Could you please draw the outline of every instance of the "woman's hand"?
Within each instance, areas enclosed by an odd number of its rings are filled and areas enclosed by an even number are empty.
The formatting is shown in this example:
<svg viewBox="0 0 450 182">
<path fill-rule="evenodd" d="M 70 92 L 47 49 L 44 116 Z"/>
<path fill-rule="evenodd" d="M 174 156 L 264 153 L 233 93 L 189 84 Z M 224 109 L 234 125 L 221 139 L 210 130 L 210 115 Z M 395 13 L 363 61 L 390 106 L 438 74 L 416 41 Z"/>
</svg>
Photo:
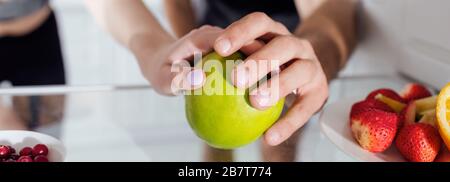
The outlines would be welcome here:
<svg viewBox="0 0 450 182">
<path fill-rule="evenodd" d="M 151 83 L 151 85 L 158 93 L 166 95 L 174 95 L 183 91 L 196 89 L 202 87 L 205 81 L 205 75 L 202 70 L 192 68 L 188 60 L 192 60 L 194 56 L 207 53 L 212 51 L 214 42 L 223 30 L 221 28 L 210 26 L 203 26 L 203 27 L 193 30 L 187 35 L 176 41 L 172 39 L 160 44 L 155 50 L 151 47 L 146 48 L 143 46 L 138 44 L 134 46 L 139 48 L 138 58 L 141 70 L 146 79 Z M 149 42 L 153 40 L 145 40 Z"/>
<path fill-rule="evenodd" d="M 253 107 L 262 110 L 276 104 L 280 98 L 291 95 L 294 99 L 287 113 L 278 120 L 265 134 L 265 141 L 270 145 L 274 146 L 279 144 L 289 138 L 292 134 L 306 123 L 310 118 L 314 114 L 322 107 L 328 96 L 328 87 L 327 80 L 321 65 L 310 42 L 306 40 L 291 34 L 282 24 L 273 20 L 263 13 L 252 13 L 229 26 L 225 30 L 217 39 L 214 45 L 214 49 L 222 56 L 227 56 L 245 47 L 248 54 L 247 60 L 235 67 L 232 74 L 234 85 L 241 88 L 247 88 L 253 85 L 270 73 L 278 72 L 281 66 L 280 74 L 274 75 L 266 82 L 264 82 L 251 92 L 250 101 Z"/>
</svg>

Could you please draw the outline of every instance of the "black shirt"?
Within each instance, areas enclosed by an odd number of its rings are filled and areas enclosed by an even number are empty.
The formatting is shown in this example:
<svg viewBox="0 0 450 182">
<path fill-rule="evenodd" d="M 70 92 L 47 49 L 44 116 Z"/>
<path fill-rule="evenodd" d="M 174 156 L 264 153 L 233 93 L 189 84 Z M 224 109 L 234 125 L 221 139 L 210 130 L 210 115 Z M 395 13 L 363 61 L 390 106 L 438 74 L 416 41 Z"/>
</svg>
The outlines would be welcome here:
<svg viewBox="0 0 450 182">
<path fill-rule="evenodd" d="M 294 31 L 300 22 L 300 18 L 296 8 L 294 0 L 205 0 L 207 5 L 207 11 L 202 24 L 206 24 L 218 26 L 224 28 L 235 21 L 238 20 L 244 16 L 253 12 L 263 12 L 270 16 L 271 18 L 284 24 L 289 30 Z"/>
</svg>

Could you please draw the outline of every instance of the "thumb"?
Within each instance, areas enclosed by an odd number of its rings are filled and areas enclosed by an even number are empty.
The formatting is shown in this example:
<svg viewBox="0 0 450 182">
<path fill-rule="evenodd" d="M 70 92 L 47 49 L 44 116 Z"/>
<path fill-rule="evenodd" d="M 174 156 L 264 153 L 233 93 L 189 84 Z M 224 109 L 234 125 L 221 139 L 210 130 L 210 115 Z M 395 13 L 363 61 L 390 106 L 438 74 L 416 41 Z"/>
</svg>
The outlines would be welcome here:
<svg viewBox="0 0 450 182">
<path fill-rule="evenodd" d="M 190 68 L 188 69 L 184 69 L 180 72 L 175 75 L 172 80 L 171 89 L 172 93 L 176 95 L 181 93 L 185 91 L 194 90 L 200 88 L 204 85 L 206 78 L 206 76 L 202 69 L 194 68 Z"/>
</svg>

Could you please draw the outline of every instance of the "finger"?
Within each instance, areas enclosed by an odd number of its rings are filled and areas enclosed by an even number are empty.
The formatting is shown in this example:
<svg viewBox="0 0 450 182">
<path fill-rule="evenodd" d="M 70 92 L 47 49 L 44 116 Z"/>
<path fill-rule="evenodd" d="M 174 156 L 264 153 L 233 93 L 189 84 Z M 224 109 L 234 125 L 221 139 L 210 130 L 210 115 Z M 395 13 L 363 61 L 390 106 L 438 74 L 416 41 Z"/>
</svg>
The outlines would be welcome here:
<svg viewBox="0 0 450 182">
<path fill-rule="evenodd" d="M 303 87 L 314 79 L 314 76 L 317 69 L 312 61 L 308 60 L 297 60 L 279 74 L 272 77 L 268 81 L 261 84 L 257 89 L 253 90 L 250 94 L 250 102 L 255 109 L 263 110 L 276 104 L 280 99 L 285 97 L 293 91 L 297 89 L 302 90 Z"/>
<path fill-rule="evenodd" d="M 310 52 L 313 50 L 304 49 L 298 44 L 301 44 L 301 40 L 298 39 L 291 36 L 279 36 L 270 42 L 262 48 L 251 55 L 242 63 L 233 70 L 232 75 L 232 81 L 235 86 L 239 88 L 247 88 L 253 85 L 268 74 L 269 72 L 279 70 L 280 66 L 294 59 L 298 59 L 302 58 L 302 54 L 310 54 L 301 52 Z"/>
<path fill-rule="evenodd" d="M 194 90 L 200 88 L 204 85 L 206 76 L 204 72 L 200 69 L 194 68 L 189 68 L 191 69 L 186 69 L 176 74 L 173 78 L 171 84 L 171 92 L 175 95 L 184 91 Z"/>
<path fill-rule="evenodd" d="M 265 142 L 271 146 L 275 146 L 281 143 L 287 139 L 296 131 L 306 123 L 311 117 L 321 106 L 324 101 L 323 96 L 316 93 L 310 93 L 300 97 L 293 105 L 284 116 L 273 125 L 270 129 L 266 131 L 264 138 Z"/>
<path fill-rule="evenodd" d="M 197 54 L 205 54 L 211 52 L 213 48 L 214 43 L 217 38 L 223 31 L 223 29 L 216 27 L 206 25 L 192 31 L 181 39 L 180 40 L 181 43 L 177 44 L 171 51 L 169 58 L 173 63 L 180 60 L 191 60 L 192 57 Z"/>
<path fill-rule="evenodd" d="M 246 55 L 251 55 L 262 48 L 263 46 L 264 48 L 265 44 L 263 41 L 258 40 L 254 40 L 250 42 L 243 46 L 240 50 L 240 51 Z"/>
<path fill-rule="evenodd" d="M 172 96 L 181 94 L 188 90 L 194 90 L 198 88 L 202 87 L 206 79 L 204 72 L 200 69 L 196 68 L 192 68 L 187 60 L 181 61 L 173 64 L 171 63 L 167 63 L 161 67 L 153 74 L 163 75 L 159 77 L 152 77 L 151 83 L 156 86 L 154 88 L 156 92 L 166 95 Z"/>
<path fill-rule="evenodd" d="M 268 38 L 278 35 L 286 35 L 290 34 L 289 30 L 285 26 L 278 22 L 273 21 L 270 17 L 263 13 L 258 12 L 250 14 L 239 20 L 235 22 L 225 29 L 222 35 L 217 39 L 215 43 L 214 48 L 220 55 L 224 56 L 228 56 L 235 52 L 241 48 L 247 43 L 260 37 L 264 37 L 264 35 L 273 34 Z"/>
</svg>

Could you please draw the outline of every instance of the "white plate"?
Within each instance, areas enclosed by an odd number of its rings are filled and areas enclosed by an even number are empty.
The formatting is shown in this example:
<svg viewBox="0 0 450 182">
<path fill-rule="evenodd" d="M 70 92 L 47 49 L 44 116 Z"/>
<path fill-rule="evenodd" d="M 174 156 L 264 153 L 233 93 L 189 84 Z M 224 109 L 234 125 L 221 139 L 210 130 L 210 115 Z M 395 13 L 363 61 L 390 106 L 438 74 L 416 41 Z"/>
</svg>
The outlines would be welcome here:
<svg viewBox="0 0 450 182">
<path fill-rule="evenodd" d="M 18 153 L 22 148 L 27 147 L 32 147 L 38 144 L 45 144 L 49 149 L 48 159 L 52 162 L 63 162 L 65 158 L 66 150 L 63 144 L 58 140 L 53 137 L 44 134 L 28 131 L 11 130 L 7 131 L 0 131 L 0 145 L 9 145 L 16 149 Z"/>
<path fill-rule="evenodd" d="M 322 132 L 343 152 L 360 161 L 367 162 L 404 162 L 404 159 L 396 149 L 394 145 L 393 145 L 387 150 L 381 153 L 372 153 L 362 149 L 353 137 L 351 131 L 349 123 L 349 115 L 351 107 L 354 103 L 363 99 L 352 98 L 354 99 L 347 99 L 338 101 L 334 103 L 328 105 L 321 114 L 320 119 L 320 124 Z"/>
</svg>

